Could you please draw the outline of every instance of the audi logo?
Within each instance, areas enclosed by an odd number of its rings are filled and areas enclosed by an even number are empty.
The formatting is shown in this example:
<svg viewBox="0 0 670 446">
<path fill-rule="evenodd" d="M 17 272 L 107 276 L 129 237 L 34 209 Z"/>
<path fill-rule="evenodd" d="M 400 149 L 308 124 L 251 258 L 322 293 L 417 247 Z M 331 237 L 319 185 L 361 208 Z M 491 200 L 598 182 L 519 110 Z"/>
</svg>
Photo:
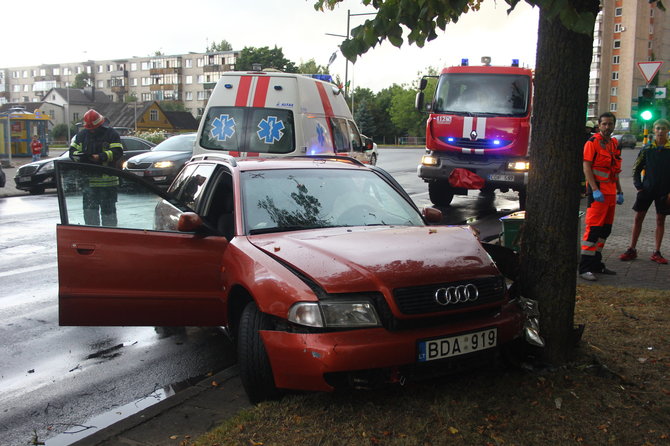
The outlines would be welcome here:
<svg viewBox="0 0 670 446">
<path fill-rule="evenodd" d="M 477 300 L 479 296 L 477 287 L 473 284 L 468 284 L 466 285 L 452 286 L 445 288 L 441 288 L 437 289 L 434 296 L 437 304 L 445 306 L 452 304 L 464 303 Z"/>
</svg>

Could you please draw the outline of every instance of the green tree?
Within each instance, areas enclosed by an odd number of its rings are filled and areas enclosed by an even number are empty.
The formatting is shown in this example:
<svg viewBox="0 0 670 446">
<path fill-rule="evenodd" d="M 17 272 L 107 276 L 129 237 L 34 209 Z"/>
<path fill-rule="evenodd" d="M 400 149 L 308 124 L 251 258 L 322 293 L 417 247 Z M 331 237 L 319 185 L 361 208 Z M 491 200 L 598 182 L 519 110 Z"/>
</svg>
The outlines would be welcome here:
<svg viewBox="0 0 670 446">
<path fill-rule="evenodd" d="M 240 53 L 236 61 L 236 69 L 243 71 L 253 70 L 253 64 L 260 64 L 261 68 L 265 69 L 269 68 L 291 73 L 296 73 L 298 70 L 295 63 L 285 58 L 282 49 L 276 46 L 272 49 L 265 47 L 258 48 L 252 47 L 245 47 Z"/>
<path fill-rule="evenodd" d="M 127 103 L 137 102 L 138 100 L 137 95 L 133 92 L 129 93 L 124 96 L 124 102 Z"/>
<path fill-rule="evenodd" d="M 393 124 L 390 114 L 393 98 L 402 87 L 396 84 L 381 90 L 375 97 L 374 106 L 372 110 L 377 129 L 376 137 L 384 143 L 390 143 L 394 142 L 396 137 L 403 136 L 403 132 Z"/>
<path fill-rule="evenodd" d="M 159 101 L 159 104 L 161 108 L 165 111 L 186 111 L 186 107 L 182 101 Z"/>
<path fill-rule="evenodd" d="M 392 97 L 389 113 L 392 122 L 403 135 L 414 136 L 423 136 L 425 132 L 426 115 L 415 108 L 415 104 L 416 90 L 410 89 L 402 85 L 400 89 L 396 89 Z"/>
<path fill-rule="evenodd" d="M 560 365 L 569 359 L 573 344 L 574 309 L 576 292 L 576 270 L 579 197 L 576 193 L 581 165 L 581 145 L 579 139 L 585 113 L 595 19 L 599 9 L 599 0 L 525 0 L 529 4 L 539 7 L 539 21 L 532 138 L 526 219 L 521 246 L 521 271 L 519 283 L 523 294 L 540 302 L 541 328 L 546 344 L 544 354 L 546 361 Z M 364 5 L 371 5 L 377 9 L 377 16 L 352 30 L 352 37 L 341 44 L 342 53 L 352 61 L 385 39 L 398 48 L 404 43 L 402 24 L 410 31 L 406 37 L 409 43 L 422 47 L 425 42 L 437 38 L 437 28 L 443 30 L 451 22 L 456 22 L 462 14 L 478 10 L 482 0 L 450 0 L 423 2 L 408 0 L 385 2 L 362 0 Z M 333 7 L 342 0 L 319 0 L 314 5 L 317 10 Z M 519 0 L 505 0 L 511 12 Z"/>
<path fill-rule="evenodd" d="M 357 101 L 357 106 L 354 112 L 354 119 L 359 128 L 360 132 L 369 137 L 374 137 L 377 131 L 373 115 L 369 103 L 369 99 L 364 98 Z"/>
<path fill-rule="evenodd" d="M 91 85 L 91 80 L 90 76 L 87 72 L 83 72 L 76 75 L 74 81 L 72 85 L 72 88 L 82 89 Z"/>
<path fill-rule="evenodd" d="M 206 52 L 232 51 L 233 49 L 232 45 L 226 40 L 222 40 L 218 43 L 214 42 L 206 47 Z"/>
<path fill-rule="evenodd" d="M 329 74 L 328 67 L 324 66 L 318 65 L 313 58 L 305 62 L 301 62 L 298 66 L 297 71 L 298 73 L 309 74 Z"/>
</svg>

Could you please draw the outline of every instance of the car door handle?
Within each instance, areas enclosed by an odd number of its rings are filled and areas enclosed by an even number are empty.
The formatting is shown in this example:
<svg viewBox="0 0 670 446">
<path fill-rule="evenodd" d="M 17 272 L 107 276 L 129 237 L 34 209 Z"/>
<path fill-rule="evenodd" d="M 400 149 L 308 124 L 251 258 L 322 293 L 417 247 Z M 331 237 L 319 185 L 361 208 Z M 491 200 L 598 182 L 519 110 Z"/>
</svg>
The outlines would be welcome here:
<svg viewBox="0 0 670 446">
<path fill-rule="evenodd" d="M 83 244 L 73 243 L 72 246 L 77 252 L 78 253 L 82 255 L 91 255 L 94 251 L 96 247 L 95 245 L 89 244 Z"/>
</svg>

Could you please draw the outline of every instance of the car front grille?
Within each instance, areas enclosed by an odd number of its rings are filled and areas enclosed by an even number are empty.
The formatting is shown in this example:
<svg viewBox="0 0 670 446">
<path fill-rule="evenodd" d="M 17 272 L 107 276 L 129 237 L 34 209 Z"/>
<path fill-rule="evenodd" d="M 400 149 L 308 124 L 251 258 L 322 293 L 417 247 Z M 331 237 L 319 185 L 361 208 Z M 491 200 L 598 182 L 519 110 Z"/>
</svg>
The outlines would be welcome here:
<svg viewBox="0 0 670 446">
<path fill-rule="evenodd" d="M 39 166 L 33 165 L 27 165 L 20 167 L 17 172 L 17 176 L 25 176 L 34 174 L 37 170 L 38 170 Z"/>
<path fill-rule="evenodd" d="M 450 140 L 446 137 L 440 137 L 439 139 L 443 142 L 453 146 L 469 149 L 500 149 L 507 146 L 513 142 L 511 140 L 495 139 L 488 139 L 488 138 L 472 140 L 469 138 L 454 138 Z"/>
<path fill-rule="evenodd" d="M 469 280 L 395 289 L 393 292 L 394 301 L 402 313 L 408 315 L 417 315 L 434 313 L 455 310 L 503 301 L 505 297 L 505 286 L 503 276 L 495 276 L 491 277 Z M 437 302 L 435 297 L 437 290 L 444 288 L 455 287 L 470 284 L 475 285 L 478 290 L 478 297 L 475 301 L 462 302 L 446 305 L 442 305 Z"/>
<path fill-rule="evenodd" d="M 152 163 L 149 162 L 137 163 L 129 161 L 127 164 L 127 168 L 130 169 L 146 169 L 150 168 Z"/>
</svg>

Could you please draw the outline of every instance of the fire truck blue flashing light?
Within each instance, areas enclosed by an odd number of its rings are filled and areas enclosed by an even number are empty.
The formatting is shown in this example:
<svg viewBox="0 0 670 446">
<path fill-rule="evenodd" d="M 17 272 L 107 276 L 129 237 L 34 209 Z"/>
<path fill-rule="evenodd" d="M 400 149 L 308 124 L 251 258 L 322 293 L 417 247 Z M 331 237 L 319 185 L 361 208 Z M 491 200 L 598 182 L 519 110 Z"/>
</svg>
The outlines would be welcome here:
<svg viewBox="0 0 670 446">
<path fill-rule="evenodd" d="M 454 137 L 448 137 L 447 140 L 447 142 L 452 143 L 456 140 L 455 139 Z"/>
<path fill-rule="evenodd" d="M 519 59 L 512 59 L 512 66 L 514 67 L 518 67 L 519 65 Z"/>
<path fill-rule="evenodd" d="M 468 66 L 469 64 L 469 60 L 466 58 L 462 58 L 461 62 L 461 66 Z"/>
<path fill-rule="evenodd" d="M 493 139 L 493 144 L 497 146 L 498 146 L 502 143 L 501 142 L 499 139 L 495 139 L 494 141 Z"/>
</svg>

